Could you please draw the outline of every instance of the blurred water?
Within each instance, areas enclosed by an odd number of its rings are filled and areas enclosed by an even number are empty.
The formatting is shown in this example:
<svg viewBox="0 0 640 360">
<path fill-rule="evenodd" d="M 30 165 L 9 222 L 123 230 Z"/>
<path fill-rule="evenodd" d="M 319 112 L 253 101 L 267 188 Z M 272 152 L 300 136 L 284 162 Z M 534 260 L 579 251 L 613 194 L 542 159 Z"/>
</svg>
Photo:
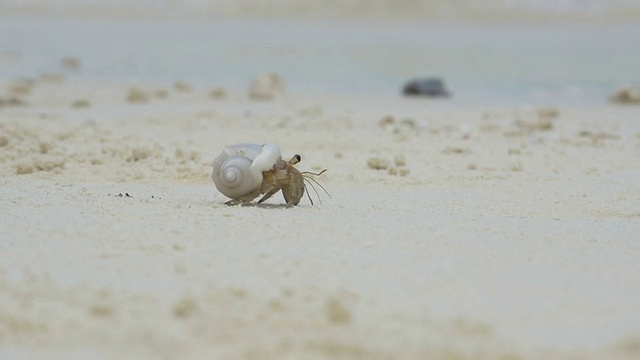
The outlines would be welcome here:
<svg viewBox="0 0 640 360">
<path fill-rule="evenodd" d="M 71 55 L 81 58 L 84 67 L 73 76 L 80 80 L 98 79 L 121 82 L 172 82 L 179 79 L 205 86 L 219 85 L 243 89 L 258 74 L 272 69 L 281 73 L 290 92 L 337 93 L 397 94 L 405 81 L 413 76 L 428 75 L 441 76 L 449 86 L 456 100 L 467 102 L 566 104 L 602 103 L 616 87 L 627 84 L 640 85 L 640 45 L 640 25 L 502 25 L 384 24 L 372 22 L 326 22 L 224 21 L 220 22 L 83 20 L 61 19 L 14 19 L 0 20 L 0 79 L 5 80 L 20 77 L 34 77 L 41 73 L 60 71 L 59 62 L 62 57 Z"/>
</svg>

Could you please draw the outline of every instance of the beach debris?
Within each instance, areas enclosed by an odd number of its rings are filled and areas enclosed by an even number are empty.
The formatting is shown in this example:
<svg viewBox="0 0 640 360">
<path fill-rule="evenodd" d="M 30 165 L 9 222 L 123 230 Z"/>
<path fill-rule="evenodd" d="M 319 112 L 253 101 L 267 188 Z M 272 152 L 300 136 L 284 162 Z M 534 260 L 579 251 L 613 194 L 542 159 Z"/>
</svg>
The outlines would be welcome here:
<svg viewBox="0 0 640 360">
<path fill-rule="evenodd" d="M 318 173 L 301 172 L 294 167 L 301 159 L 300 155 L 295 155 L 287 162 L 282 159 L 280 148 L 276 145 L 267 143 L 262 145 L 254 144 L 240 144 L 227 146 L 213 162 L 213 171 L 211 177 L 218 191 L 232 199 L 225 204 L 232 205 L 250 204 L 252 200 L 262 194 L 265 194 L 257 203 L 262 203 L 281 190 L 288 208 L 298 205 L 305 192 L 312 205 L 313 201 L 307 190 L 306 184 L 310 185 L 320 200 L 319 195 L 313 184 L 317 185 L 329 195 L 324 188 L 311 176 L 319 176 L 327 170 L 323 170 Z"/>
<path fill-rule="evenodd" d="M 517 162 L 510 165 L 509 164 L 508 170 L 512 171 L 513 172 L 519 172 L 523 171 L 523 167 L 521 163 L 519 162 Z"/>
<path fill-rule="evenodd" d="M 198 161 L 201 159 L 201 155 L 199 152 L 195 151 L 186 151 L 180 148 L 176 148 L 174 155 L 175 159 L 177 160 L 179 164 L 185 164 L 188 162 L 194 161 Z"/>
<path fill-rule="evenodd" d="M 419 134 L 419 130 L 415 120 L 411 118 L 405 118 L 399 121 L 398 121 L 392 116 L 384 116 L 377 123 L 380 128 L 393 134 L 398 135 L 406 135 L 412 133 Z"/>
<path fill-rule="evenodd" d="M 128 92 L 126 99 L 129 103 L 144 103 L 148 102 L 150 98 L 149 93 L 145 90 L 137 86 L 133 86 L 129 87 Z"/>
<path fill-rule="evenodd" d="M 468 148 L 464 147 L 450 146 L 446 146 L 442 151 L 443 154 L 454 154 L 461 155 L 470 154 L 472 151 Z"/>
<path fill-rule="evenodd" d="M 559 115 L 559 111 L 554 108 L 539 108 L 535 113 L 527 112 L 514 114 L 515 119 L 513 123 L 517 128 L 514 130 L 505 132 L 505 136 L 522 136 L 531 134 L 537 132 L 547 132 L 553 130 L 555 120 Z"/>
<path fill-rule="evenodd" d="M 76 99 L 76 100 L 72 102 L 71 106 L 75 108 L 87 108 L 91 106 L 90 100 L 82 98 L 84 99 Z"/>
<path fill-rule="evenodd" d="M 79 58 L 71 56 L 68 56 L 61 59 L 60 62 L 61 67 L 67 70 L 70 70 L 75 71 L 79 70 L 81 66 L 81 62 Z"/>
<path fill-rule="evenodd" d="M 54 73 L 44 73 L 39 75 L 39 80 L 44 83 L 57 84 L 63 83 L 65 78 L 62 74 Z"/>
<path fill-rule="evenodd" d="M 578 136 L 589 139 L 595 145 L 600 143 L 606 140 L 620 140 L 620 135 L 608 133 L 602 131 L 598 132 L 593 132 L 588 130 L 584 130 L 579 132 Z"/>
<path fill-rule="evenodd" d="M 34 85 L 34 81 L 27 79 L 22 79 L 14 82 L 8 85 L 8 90 L 10 94 L 21 96 L 30 95 Z"/>
<path fill-rule="evenodd" d="M 13 174 L 47 174 L 44 176 L 74 172 L 80 169 L 90 176 L 102 179 L 106 178 L 121 182 L 161 177 L 177 179 L 196 179 L 206 164 L 199 153 L 185 144 L 180 147 L 184 156 L 172 153 L 175 147 L 169 151 L 165 148 L 167 144 L 153 141 L 141 141 L 139 137 L 110 132 L 92 120 L 82 120 L 82 122 L 44 131 L 29 123 L 8 121 L 0 124 L 0 170 Z M 122 171 L 110 171 L 111 166 L 121 166 Z M 73 97 L 66 104 L 70 112 L 74 111 L 70 106 Z M 0 116 L 8 109 L 0 108 Z M 92 106 L 98 105 L 92 99 Z M 89 110 L 75 110 L 80 113 Z"/>
<path fill-rule="evenodd" d="M 121 193 L 116 194 L 118 195 L 114 195 L 115 197 L 124 198 L 122 197 L 129 198 L 135 198 L 127 192 L 125 194 Z M 108 196 L 111 196 L 111 194 L 108 194 Z"/>
<path fill-rule="evenodd" d="M 143 160 L 150 157 L 152 154 L 152 150 L 149 149 L 144 147 L 137 147 L 132 150 L 131 155 L 127 160 L 132 161 L 138 161 Z"/>
<path fill-rule="evenodd" d="M 551 107 L 542 107 L 544 108 L 540 108 L 537 110 L 538 116 L 538 118 L 545 118 L 550 119 L 552 120 L 557 118 L 560 114 L 559 110 L 557 108 Z"/>
<path fill-rule="evenodd" d="M 466 170 L 472 171 L 481 170 L 479 171 L 490 172 L 506 171 L 513 172 L 523 172 L 523 165 L 519 162 L 514 162 L 507 164 L 503 166 L 481 166 L 474 162 L 469 162 L 466 166 Z"/>
<path fill-rule="evenodd" d="M 640 104 L 640 88 L 634 88 L 628 87 L 617 90 L 614 94 L 610 96 L 609 100 L 614 103 L 621 104 L 636 104 L 636 105 Z"/>
<path fill-rule="evenodd" d="M 343 301 L 334 298 L 330 299 L 326 302 L 326 311 L 327 319 L 331 324 L 336 325 L 344 325 L 350 322 L 352 317 L 351 312 L 345 305 Z"/>
<path fill-rule="evenodd" d="M 179 92 L 191 92 L 192 90 L 192 86 L 186 82 L 184 81 L 176 81 L 174 84 L 174 89 Z"/>
<path fill-rule="evenodd" d="M 158 89 L 153 92 L 154 97 L 160 99 L 164 99 L 168 97 L 169 93 L 166 89 Z"/>
<path fill-rule="evenodd" d="M 389 175 L 393 175 L 406 176 L 410 174 L 410 170 L 406 166 L 406 160 L 404 155 L 400 154 L 395 156 L 393 161 L 395 166 L 392 166 L 390 161 L 384 158 L 376 157 L 369 158 L 367 162 L 367 166 L 371 169 L 378 170 L 387 170 Z"/>
<path fill-rule="evenodd" d="M 379 170 L 384 170 L 388 168 L 389 166 L 389 161 L 385 159 L 376 157 L 372 157 L 367 160 L 367 165 L 370 169 Z"/>
<path fill-rule="evenodd" d="M 323 114 L 323 110 L 321 106 L 319 105 L 312 105 L 304 107 L 303 107 L 298 110 L 297 109 L 296 115 L 302 118 L 316 119 L 321 118 Z"/>
<path fill-rule="evenodd" d="M 517 125 L 532 132 L 535 131 L 547 131 L 552 130 L 554 125 L 553 118 L 545 117 L 538 117 L 536 121 L 532 121 L 530 122 L 522 120 L 515 121 Z"/>
<path fill-rule="evenodd" d="M 25 174 L 29 174 L 40 171 L 49 172 L 60 173 L 66 163 L 63 157 L 54 155 L 41 154 L 41 155 L 34 157 L 30 159 L 26 159 L 20 162 L 15 165 L 16 170 L 16 174 L 20 175 Z"/>
<path fill-rule="evenodd" d="M 220 87 L 216 87 L 216 88 L 211 89 L 208 94 L 209 94 L 209 97 L 213 99 L 221 99 L 226 98 L 227 94 L 226 90 Z"/>
<path fill-rule="evenodd" d="M 249 98 L 253 100 L 272 100 L 281 95 L 285 92 L 284 82 L 279 74 L 274 72 L 268 72 L 257 78 L 251 85 L 249 91 Z"/>
<path fill-rule="evenodd" d="M 404 87 L 402 92 L 406 96 L 419 96 L 437 98 L 446 98 L 450 97 L 450 92 L 447 90 L 443 80 L 439 78 L 431 77 L 427 78 L 415 79 L 409 81 Z"/>
<path fill-rule="evenodd" d="M 11 96 L 7 98 L 0 98 L 0 108 L 3 107 L 19 107 L 27 105 L 25 101 L 20 98 L 16 96 Z"/>
<path fill-rule="evenodd" d="M 174 316 L 180 319 L 184 319 L 188 318 L 197 314 L 199 307 L 197 301 L 192 297 L 184 297 L 175 304 L 173 306 L 173 312 Z"/>
<path fill-rule="evenodd" d="M 401 168 L 391 167 L 388 169 L 388 173 L 391 175 L 406 176 L 410 174 L 410 169 L 406 168 Z"/>
<path fill-rule="evenodd" d="M 93 304 L 89 309 L 89 313 L 93 316 L 100 318 L 107 318 L 113 316 L 115 312 L 115 309 L 111 306 L 107 304 Z"/>
<path fill-rule="evenodd" d="M 378 126 L 384 130 L 386 130 L 394 126 L 395 122 L 396 122 L 394 117 L 392 116 L 386 115 L 388 116 L 384 116 L 377 122 Z"/>
</svg>

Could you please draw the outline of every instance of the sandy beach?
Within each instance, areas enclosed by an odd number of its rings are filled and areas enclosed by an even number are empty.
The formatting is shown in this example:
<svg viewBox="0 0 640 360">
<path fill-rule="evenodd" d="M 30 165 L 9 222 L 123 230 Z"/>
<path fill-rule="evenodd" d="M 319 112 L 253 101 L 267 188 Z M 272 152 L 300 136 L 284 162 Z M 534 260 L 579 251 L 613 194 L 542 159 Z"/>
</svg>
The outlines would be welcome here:
<svg viewBox="0 0 640 360">
<path fill-rule="evenodd" d="M 324 56 L 317 67 L 328 82 L 306 87 L 314 79 L 292 68 L 254 68 L 251 61 L 238 60 L 213 82 L 191 66 L 191 73 L 175 71 L 162 79 L 150 71 L 134 78 L 137 69 L 158 66 L 158 73 L 171 71 L 170 62 L 153 64 L 136 55 L 99 64 L 102 54 L 62 45 L 46 57 L 22 43 L 1 42 L 0 117 L 0 359 L 634 359 L 640 356 L 640 106 L 611 104 L 597 86 L 624 83 L 623 72 L 640 54 L 610 55 L 621 67 L 591 74 L 587 63 L 547 88 L 521 89 L 511 99 L 456 88 L 468 76 L 454 73 L 451 99 L 404 98 L 399 92 L 401 83 L 384 91 L 385 85 L 405 73 L 393 69 L 354 91 L 347 86 L 365 77 L 365 69 L 337 90 L 330 67 L 340 56 Z M 269 142 L 279 145 L 285 159 L 301 154 L 300 171 L 328 171 L 315 179 L 331 194 L 311 192 L 298 206 L 285 209 L 281 193 L 257 206 L 227 206 L 211 180 L 211 163 L 226 145 Z M 288 46 L 286 40 L 274 40 L 274 47 L 255 48 L 248 35 L 225 49 L 231 59 L 272 55 L 265 61 L 274 66 L 286 54 L 312 68 L 314 50 L 342 50 L 350 43 Z M 279 71 L 286 89 L 270 100 L 253 101 L 248 94 L 251 81 L 265 71 Z M 469 81 L 475 87 L 498 72 L 499 65 L 480 69 Z M 412 48 L 389 40 L 378 55 Z M 4 24 L 20 34 L 34 28 L 13 20 Z M 509 76 L 532 83 L 537 74 L 512 71 Z M 349 53 L 356 62 L 373 54 L 370 50 Z M 366 69 L 382 69 L 388 59 L 378 59 Z M 48 43 L 47 39 L 31 40 L 25 35 L 24 44 Z M 507 82 L 488 84 L 494 94 Z M 99 26 L 130 26 L 109 20 Z M 587 82 L 575 84 L 581 70 Z M 455 57 L 457 48 L 442 58 Z"/>
</svg>

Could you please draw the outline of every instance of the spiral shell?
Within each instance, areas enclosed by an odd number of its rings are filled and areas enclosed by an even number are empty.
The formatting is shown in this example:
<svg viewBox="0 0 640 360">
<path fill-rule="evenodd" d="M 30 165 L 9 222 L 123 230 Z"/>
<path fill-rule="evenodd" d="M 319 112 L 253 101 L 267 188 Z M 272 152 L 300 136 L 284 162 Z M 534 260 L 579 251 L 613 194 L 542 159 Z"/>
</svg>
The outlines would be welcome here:
<svg viewBox="0 0 640 360">
<path fill-rule="evenodd" d="M 226 196 L 234 200 L 243 201 L 249 201 L 260 195 L 260 188 L 263 180 L 263 176 L 262 172 L 271 170 L 276 163 L 282 158 L 280 148 L 273 144 L 239 144 L 235 145 L 227 146 L 213 162 L 213 171 L 211 177 L 217 189 Z"/>
</svg>

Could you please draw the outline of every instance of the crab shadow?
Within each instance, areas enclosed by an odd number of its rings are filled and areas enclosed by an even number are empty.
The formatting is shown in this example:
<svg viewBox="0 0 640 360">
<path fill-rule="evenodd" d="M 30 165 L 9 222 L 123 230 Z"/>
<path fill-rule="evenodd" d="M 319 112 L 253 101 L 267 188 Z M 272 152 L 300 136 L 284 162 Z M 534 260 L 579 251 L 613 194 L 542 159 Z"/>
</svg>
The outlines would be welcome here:
<svg viewBox="0 0 640 360">
<path fill-rule="evenodd" d="M 275 204 L 255 203 L 244 203 L 240 204 L 231 204 L 226 206 L 233 207 L 253 207 L 263 209 L 289 209 L 294 207 L 296 206 L 287 207 L 287 205 L 285 204 Z"/>
</svg>

